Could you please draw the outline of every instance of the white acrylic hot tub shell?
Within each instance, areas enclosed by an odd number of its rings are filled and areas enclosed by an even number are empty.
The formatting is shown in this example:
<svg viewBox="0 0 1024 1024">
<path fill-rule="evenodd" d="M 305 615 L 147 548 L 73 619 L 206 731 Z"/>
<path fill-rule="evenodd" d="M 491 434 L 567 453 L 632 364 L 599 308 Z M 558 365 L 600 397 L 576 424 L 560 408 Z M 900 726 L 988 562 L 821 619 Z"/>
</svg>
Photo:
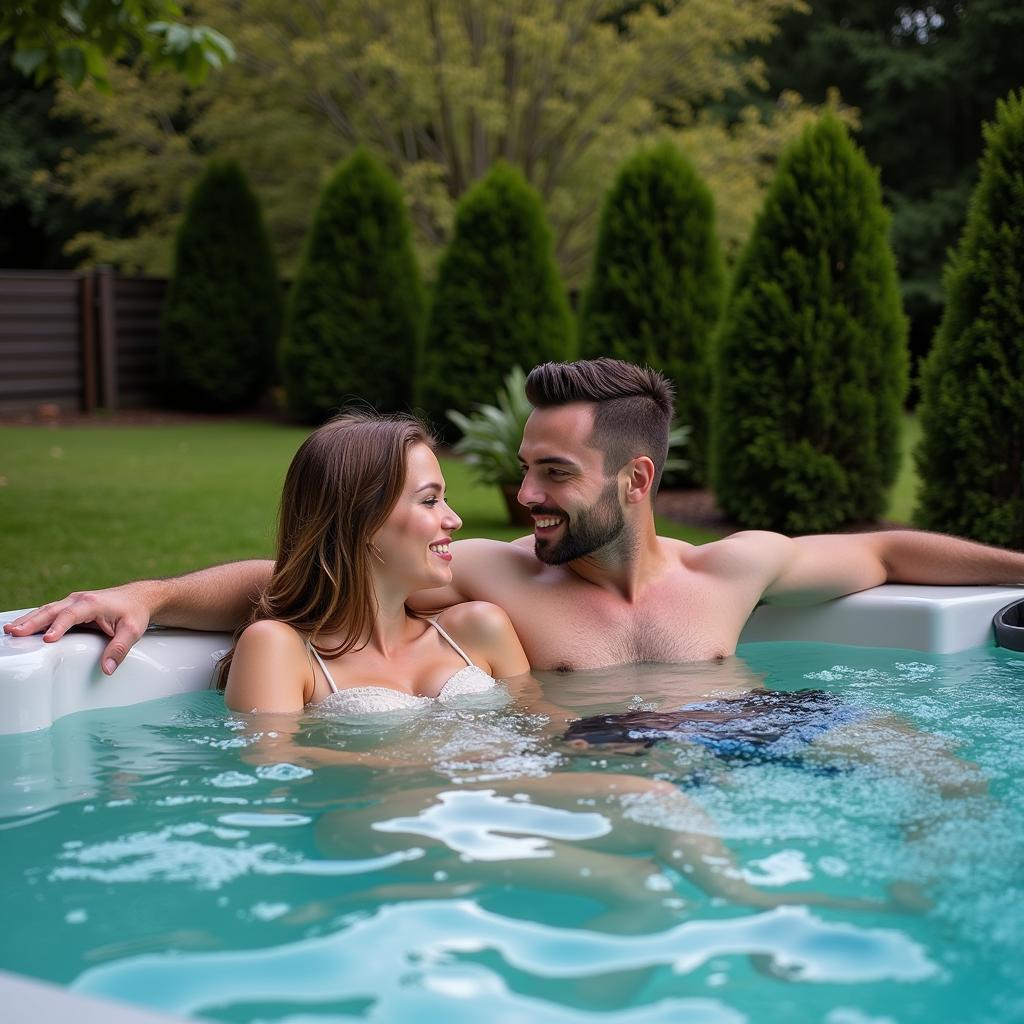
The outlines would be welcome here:
<svg viewBox="0 0 1024 1024">
<path fill-rule="evenodd" d="M 0 633 L 0 734 L 31 731 L 49 727 L 57 718 L 77 711 L 124 705 L 209 687 L 216 663 L 231 644 L 227 634 L 155 628 L 146 634 L 112 677 L 103 676 L 98 663 L 107 638 L 95 633 L 73 632 L 55 644 L 45 644 L 40 637 L 14 638 Z M 1024 595 L 1024 587 L 937 587 L 887 585 L 836 600 L 808 607 L 762 606 L 755 611 L 742 634 L 740 643 L 770 641 L 820 642 L 948 653 L 993 644 L 992 618 L 999 609 Z M 19 611 L 0 613 L 0 624 L 18 617 Z"/>
<path fill-rule="evenodd" d="M 207 688 L 218 660 L 229 648 L 232 640 L 228 634 L 165 629 L 149 630 L 112 677 L 104 676 L 99 667 L 100 656 L 109 639 L 97 633 L 74 631 L 55 643 L 45 644 L 40 636 L 14 638 L 4 634 L 0 640 L 0 734 L 29 731 L 48 727 L 61 716 L 78 711 L 132 704 L 151 699 Z M 0 623 L 15 619 L 21 612 L 0 613 Z"/>
</svg>

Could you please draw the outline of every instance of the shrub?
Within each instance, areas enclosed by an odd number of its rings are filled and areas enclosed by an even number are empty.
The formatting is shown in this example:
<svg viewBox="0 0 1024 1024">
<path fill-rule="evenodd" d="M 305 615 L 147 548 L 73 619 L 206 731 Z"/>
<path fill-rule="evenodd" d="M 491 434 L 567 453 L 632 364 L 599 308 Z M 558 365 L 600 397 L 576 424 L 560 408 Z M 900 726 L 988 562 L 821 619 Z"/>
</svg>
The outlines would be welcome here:
<svg viewBox="0 0 1024 1024">
<path fill-rule="evenodd" d="M 176 237 L 173 273 L 162 315 L 161 338 L 161 369 L 165 391 L 172 404 L 216 410 L 242 407 L 257 400 L 272 380 L 275 348 L 281 327 L 282 297 L 275 265 L 258 202 L 237 162 L 212 159 L 194 186 Z"/>
<path fill-rule="evenodd" d="M 924 368 L 920 413 L 923 435 L 916 457 L 922 485 L 915 520 L 922 527 L 964 535 L 984 542 L 1018 548 L 1024 546 L 1024 185 L 1024 90 L 997 104 L 995 122 L 984 129 L 986 147 L 980 163 L 980 180 L 973 195 L 963 236 L 945 271 L 947 303 L 935 342 Z"/>
<path fill-rule="evenodd" d="M 521 463 L 518 454 L 527 420 L 533 410 L 525 394 L 526 373 L 517 365 L 506 376 L 496 396 L 497 405 L 479 402 L 474 404 L 474 412 L 470 417 L 456 410 L 448 410 L 447 415 L 463 435 L 453 449 L 456 454 L 463 455 L 474 470 L 474 474 L 480 483 L 519 487 L 522 477 Z"/>
<path fill-rule="evenodd" d="M 700 483 L 706 476 L 711 378 L 711 341 L 724 297 L 724 267 L 714 227 L 714 207 L 711 193 L 673 144 L 665 143 L 635 155 L 624 165 L 606 199 L 602 214 L 593 269 L 580 309 L 580 357 L 591 358 L 605 355 L 658 368 L 674 380 L 677 387 L 677 418 L 692 427 L 688 454 L 692 470 L 678 482 Z"/>
<path fill-rule="evenodd" d="M 802 532 L 829 530 L 851 520 L 875 519 L 882 511 L 899 465 L 899 438 L 907 372 L 906 322 L 901 309 L 894 259 L 887 239 L 888 217 L 882 206 L 877 176 L 834 115 L 827 115 L 806 129 L 784 154 L 750 238 L 739 260 L 718 341 L 712 470 L 720 508 L 744 526 Z"/>
<path fill-rule="evenodd" d="M 446 410 L 494 395 L 502 385 L 503 377 L 516 365 L 530 367 L 542 361 L 567 359 L 572 355 L 572 323 L 565 291 L 554 261 L 551 237 L 539 198 L 516 169 L 500 162 L 461 199 L 457 207 L 453 237 L 440 262 L 425 350 L 422 402 L 435 425 L 443 429 Z"/>
<path fill-rule="evenodd" d="M 423 313 L 423 290 L 413 248 L 410 227 L 399 184 L 367 151 L 359 149 L 337 169 L 324 187 L 307 237 L 302 260 L 291 291 L 281 349 L 281 366 L 290 414 L 303 421 L 321 421 L 349 397 L 358 397 L 382 411 L 406 409 L 411 402 Z"/>
</svg>

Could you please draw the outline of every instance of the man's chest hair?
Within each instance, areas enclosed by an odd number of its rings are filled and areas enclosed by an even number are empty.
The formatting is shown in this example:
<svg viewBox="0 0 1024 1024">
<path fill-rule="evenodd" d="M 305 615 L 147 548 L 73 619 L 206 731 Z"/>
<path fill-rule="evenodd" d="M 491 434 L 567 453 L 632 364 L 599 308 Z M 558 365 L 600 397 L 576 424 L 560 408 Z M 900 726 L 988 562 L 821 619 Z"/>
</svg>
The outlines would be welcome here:
<svg viewBox="0 0 1024 1024">
<path fill-rule="evenodd" d="M 702 662 L 726 657 L 735 648 L 729 637 L 716 635 L 712 629 L 689 630 L 681 620 L 668 614 L 652 619 L 637 615 L 625 615 L 617 622 L 587 620 L 585 611 L 566 608 L 562 615 L 546 616 L 535 615 L 518 627 L 532 665 L 542 670 L 567 671 L 621 664 L 669 664 Z"/>
</svg>

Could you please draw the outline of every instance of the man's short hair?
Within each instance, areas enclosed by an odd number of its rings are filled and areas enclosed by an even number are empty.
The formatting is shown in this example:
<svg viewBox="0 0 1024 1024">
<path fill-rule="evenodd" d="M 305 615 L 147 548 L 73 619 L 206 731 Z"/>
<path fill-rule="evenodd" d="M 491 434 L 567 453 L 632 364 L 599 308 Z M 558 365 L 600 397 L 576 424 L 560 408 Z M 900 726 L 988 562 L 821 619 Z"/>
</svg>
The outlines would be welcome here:
<svg viewBox="0 0 1024 1024">
<path fill-rule="evenodd" d="M 625 463 L 639 455 L 646 455 L 652 460 L 656 472 L 653 493 L 659 485 L 668 450 L 668 437 L 674 409 L 674 388 L 670 381 L 653 369 L 606 357 L 572 362 L 548 362 L 535 367 L 526 379 L 526 396 L 534 408 L 551 408 L 577 402 L 595 403 L 596 407 L 590 445 L 604 453 L 604 468 L 606 475 L 617 472 Z"/>
</svg>

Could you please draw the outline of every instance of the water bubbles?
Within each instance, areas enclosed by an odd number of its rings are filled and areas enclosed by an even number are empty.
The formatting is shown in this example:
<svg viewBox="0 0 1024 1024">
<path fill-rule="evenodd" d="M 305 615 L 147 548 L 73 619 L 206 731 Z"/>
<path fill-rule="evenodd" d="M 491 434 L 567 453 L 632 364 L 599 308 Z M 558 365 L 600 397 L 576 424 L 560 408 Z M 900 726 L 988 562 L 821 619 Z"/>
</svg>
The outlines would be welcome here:
<svg viewBox="0 0 1024 1024">
<path fill-rule="evenodd" d="M 313 774 L 312 770 L 288 763 L 278 763 L 280 764 L 258 766 L 256 773 L 260 779 L 284 782 L 307 778 Z"/>
<path fill-rule="evenodd" d="M 274 903 L 260 902 L 255 904 L 249 909 L 249 913 L 252 918 L 263 921 L 271 921 L 282 916 L 291 910 L 290 904 L 286 903 Z"/>
<path fill-rule="evenodd" d="M 219 774 L 208 780 L 208 783 L 219 788 L 239 788 L 257 784 L 259 780 L 255 777 L 238 771 L 227 771 Z"/>
<path fill-rule="evenodd" d="M 312 818 L 305 815 L 274 812 L 272 813 L 233 813 L 220 816 L 217 820 L 223 824 L 245 828 L 285 828 L 306 825 L 312 823 Z"/>
<path fill-rule="evenodd" d="M 794 882 L 811 880 L 813 874 L 802 851 L 788 849 L 779 851 L 759 860 L 751 861 L 748 866 L 740 871 L 741 876 L 750 884 L 768 887 L 783 886 Z"/>
<path fill-rule="evenodd" d="M 644 887 L 651 892 L 672 892 L 674 887 L 672 881 L 664 874 L 660 872 L 649 874 L 644 881 Z"/>
<path fill-rule="evenodd" d="M 568 811 L 537 804 L 524 804 L 496 794 L 493 790 L 477 791 L 449 791 L 438 794 L 437 800 L 418 814 L 374 822 L 371 827 L 378 832 L 420 835 L 439 840 L 465 860 L 499 861 L 551 857 L 555 854 L 545 839 L 577 840 L 597 838 L 608 834 L 612 826 L 608 818 L 598 813 Z"/>
<path fill-rule="evenodd" d="M 890 1016 L 878 1017 L 869 1015 L 855 1008 L 849 1007 L 839 1007 L 832 1010 L 827 1014 L 824 1024 L 897 1024 L 896 1020 Z"/>
<path fill-rule="evenodd" d="M 845 861 L 838 857 L 832 856 L 823 856 L 817 862 L 818 868 L 825 874 L 831 877 L 840 878 L 847 874 L 850 870 L 849 866 Z"/>
</svg>

